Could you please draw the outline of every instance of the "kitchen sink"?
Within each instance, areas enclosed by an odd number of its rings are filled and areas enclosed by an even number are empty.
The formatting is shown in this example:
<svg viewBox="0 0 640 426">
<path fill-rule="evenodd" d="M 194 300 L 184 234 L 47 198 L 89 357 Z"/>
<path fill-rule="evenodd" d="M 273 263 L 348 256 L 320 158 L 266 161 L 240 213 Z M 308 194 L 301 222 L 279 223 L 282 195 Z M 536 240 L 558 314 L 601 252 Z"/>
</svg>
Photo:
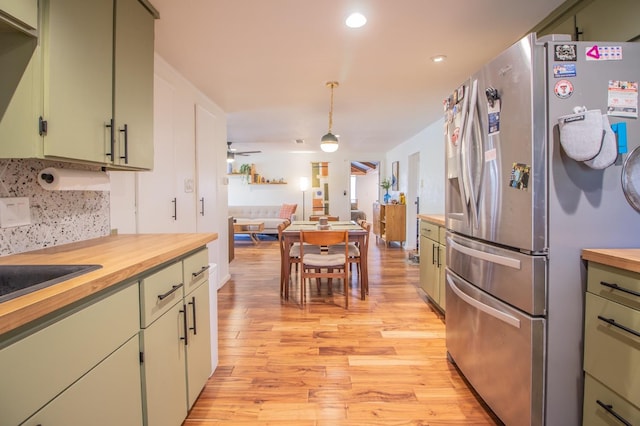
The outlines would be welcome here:
<svg viewBox="0 0 640 426">
<path fill-rule="evenodd" d="M 8 300 L 64 281 L 81 275 L 88 272 L 101 268 L 102 265 L 0 265 L 0 302 Z"/>
</svg>

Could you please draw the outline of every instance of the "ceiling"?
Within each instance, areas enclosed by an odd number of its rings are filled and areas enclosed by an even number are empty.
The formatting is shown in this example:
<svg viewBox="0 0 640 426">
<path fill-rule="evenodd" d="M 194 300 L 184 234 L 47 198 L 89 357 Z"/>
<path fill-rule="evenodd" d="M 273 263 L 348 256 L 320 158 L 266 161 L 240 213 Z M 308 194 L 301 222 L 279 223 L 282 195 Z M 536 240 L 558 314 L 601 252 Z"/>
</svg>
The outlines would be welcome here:
<svg viewBox="0 0 640 426">
<path fill-rule="evenodd" d="M 227 113 L 228 138 L 238 150 L 293 151 L 318 151 L 321 136 L 327 133 L 330 97 L 326 82 L 335 80 L 340 83 L 334 92 L 333 133 L 340 136 L 340 149 L 361 153 L 384 152 L 410 138 L 441 117 L 443 99 L 469 74 L 517 40 L 562 4 L 564 0 L 470 0 L 454 2 L 443 0 L 192 0 L 185 2 L 170 0 L 151 0 L 161 15 L 156 24 L 156 51 Z M 344 25 L 345 16 L 354 11 L 362 12 L 369 20 L 363 28 L 351 29 Z M 447 55 L 446 62 L 436 64 L 429 59 L 436 55 Z"/>
</svg>

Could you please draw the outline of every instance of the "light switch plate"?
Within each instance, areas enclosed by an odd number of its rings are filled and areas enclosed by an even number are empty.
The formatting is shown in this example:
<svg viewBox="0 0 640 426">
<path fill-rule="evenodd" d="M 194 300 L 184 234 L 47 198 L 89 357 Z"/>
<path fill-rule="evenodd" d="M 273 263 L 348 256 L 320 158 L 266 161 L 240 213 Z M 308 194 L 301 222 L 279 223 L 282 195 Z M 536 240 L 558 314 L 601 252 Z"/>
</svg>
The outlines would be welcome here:
<svg viewBox="0 0 640 426">
<path fill-rule="evenodd" d="M 10 198 L 0 198 L 0 227 L 3 228 L 27 225 L 31 224 L 30 215 L 30 203 L 28 197 L 12 197 Z"/>
</svg>

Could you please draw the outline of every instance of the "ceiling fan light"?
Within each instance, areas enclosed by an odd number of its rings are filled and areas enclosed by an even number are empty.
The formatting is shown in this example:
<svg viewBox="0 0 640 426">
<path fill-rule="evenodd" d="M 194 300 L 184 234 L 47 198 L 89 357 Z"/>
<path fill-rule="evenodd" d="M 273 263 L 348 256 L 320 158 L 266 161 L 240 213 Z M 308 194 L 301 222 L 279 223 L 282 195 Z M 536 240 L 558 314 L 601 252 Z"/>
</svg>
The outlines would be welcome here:
<svg viewBox="0 0 640 426">
<path fill-rule="evenodd" d="M 227 163 L 231 163 L 235 161 L 235 154 L 233 152 L 229 152 L 228 150 L 227 154 L 227 158 L 226 159 Z"/>
<path fill-rule="evenodd" d="M 336 152 L 339 146 L 337 137 L 330 132 L 329 132 L 322 137 L 320 146 L 323 152 Z"/>
</svg>

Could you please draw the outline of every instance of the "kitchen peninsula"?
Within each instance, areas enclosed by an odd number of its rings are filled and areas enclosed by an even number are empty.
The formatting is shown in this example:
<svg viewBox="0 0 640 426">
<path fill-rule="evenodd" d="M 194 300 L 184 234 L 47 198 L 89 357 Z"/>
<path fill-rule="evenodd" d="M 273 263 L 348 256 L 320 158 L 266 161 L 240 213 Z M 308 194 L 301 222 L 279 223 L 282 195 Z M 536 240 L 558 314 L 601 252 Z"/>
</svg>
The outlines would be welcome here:
<svg viewBox="0 0 640 426">
<path fill-rule="evenodd" d="M 0 411 L 9 424 L 59 423 L 71 415 L 74 424 L 90 424 L 99 417 L 106 424 L 158 424 L 158 418 L 175 425 L 181 423 L 212 371 L 209 310 L 208 259 L 206 244 L 218 238 L 216 233 L 198 234 L 145 234 L 108 236 L 0 258 L 0 265 L 34 265 L 99 264 L 100 268 L 51 286 L 0 303 L 0 367 L 4 380 L 0 387 Z M 157 386 L 158 380 L 171 386 Z"/>
</svg>

